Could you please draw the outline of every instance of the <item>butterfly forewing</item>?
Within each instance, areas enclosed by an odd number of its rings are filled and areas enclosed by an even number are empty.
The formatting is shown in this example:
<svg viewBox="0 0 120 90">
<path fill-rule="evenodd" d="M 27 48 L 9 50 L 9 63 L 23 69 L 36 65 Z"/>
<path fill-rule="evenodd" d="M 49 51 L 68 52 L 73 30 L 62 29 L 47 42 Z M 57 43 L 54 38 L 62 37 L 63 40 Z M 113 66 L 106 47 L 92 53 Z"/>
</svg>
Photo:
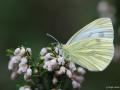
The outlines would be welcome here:
<svg viewBox="0 0 120 90">
<path fill-rule="evenodd" d="M 99 19 L 98 19 L 92 22 L 86 26 L 84 27 L 76 33 L 68 40 L 67 44 L 68 44 L 81 40 L 89 38 L 99 38 L 97 37 L 102 38 L 112 38 L 113 40 L 113 28 L 111 20 L 108 18 L 101 18 Z"/>
</svg>

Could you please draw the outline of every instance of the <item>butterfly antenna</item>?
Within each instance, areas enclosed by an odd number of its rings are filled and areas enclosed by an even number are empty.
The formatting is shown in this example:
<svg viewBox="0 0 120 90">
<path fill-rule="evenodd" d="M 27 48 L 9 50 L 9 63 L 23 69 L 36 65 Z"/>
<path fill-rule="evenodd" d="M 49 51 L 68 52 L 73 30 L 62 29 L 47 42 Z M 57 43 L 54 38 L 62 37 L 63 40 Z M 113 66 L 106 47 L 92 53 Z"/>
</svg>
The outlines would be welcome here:
<svg viewBox="0 0 120 90">
<path fill-rule="evenodd" d="M 49 37 L 51 37 L 53 39 L 60 45 L 60 42 L 57 40 L 59 39 L 57 39 L 53 36 L 52 35 L 47 33 L 46 35 Z"/>
</svg>

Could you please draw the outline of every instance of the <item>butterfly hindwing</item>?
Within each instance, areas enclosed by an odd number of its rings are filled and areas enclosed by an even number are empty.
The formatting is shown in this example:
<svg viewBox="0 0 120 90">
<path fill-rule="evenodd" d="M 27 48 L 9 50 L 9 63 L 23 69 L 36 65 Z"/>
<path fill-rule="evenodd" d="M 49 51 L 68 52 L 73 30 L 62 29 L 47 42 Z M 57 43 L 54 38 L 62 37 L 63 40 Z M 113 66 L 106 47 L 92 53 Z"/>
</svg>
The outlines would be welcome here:
<svg viewBox="0 0 120 90">
<path fill-rule="evenodd" d="M 63 52 L 66 58 L 67 59 L 85 68 L 86 68 L 91 71 L 101 71 L 103 70 L 108 66 L 112 59 L 114 51 L 113 45 L 112 43 L 111 45 L 112 41 L 111 39 L 103 38 L 99 38 L 97 39 L 90 39 L 82 40 L 79 42 L 72 43 L 71 45 L 67 45 L 63 46 L 64 50 L 63 48 Z"/>
</svg>

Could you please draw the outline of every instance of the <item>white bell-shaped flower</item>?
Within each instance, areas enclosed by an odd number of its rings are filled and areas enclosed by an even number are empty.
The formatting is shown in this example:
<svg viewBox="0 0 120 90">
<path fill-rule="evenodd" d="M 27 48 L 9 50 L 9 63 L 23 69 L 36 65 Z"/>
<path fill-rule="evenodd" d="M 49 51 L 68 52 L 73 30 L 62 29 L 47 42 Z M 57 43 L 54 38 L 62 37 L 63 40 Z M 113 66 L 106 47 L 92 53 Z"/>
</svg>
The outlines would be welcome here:
<svg viewBox="0 0 120 90">
<path fill-rule="evenodd" d="M 69 64 L 69 68 L 73 73 L 76 69 L 76 67 L 74 63 L 70 62 Z"/>
<path fill-rule="evenodd" d="M 60 67 L 60 71 L 63 75 L 64 74 L 66 70 L 67 69 L 63 66 Z"/>
<path fill-rule="evenodd" d="M 21 47 L 20 56 L 23 56 L 26 52 L 25 48 L 23 47 Z"/>
<path fill-rule="evenodd" d="M 77 70 L 80 74 L 84 75 L 86 73 L 85 69 L 84 69 L 81 67 L 80 66 Z"/>
<path fill-rule="evenodd" d="M 58 64 L 60 65 L 64 65 L 65 63 L 64 58 L 60 56 L 59 56 L 57 60 L 58 60 Z"/>
<path fill-rule="evenodd" d="M 42 48 L 40 52 L 40 55 L 44 56 L 47 52 L 47 49 L 46 48 Z"/>
<path fill-rule="evenodd" d="M 22 65 L 26 64 L 28 60 L 26 59 L 28 58 L 24 57 L 21 59 L 21 63 L 20 61 L 21 65 Z"/>
<path fill-rule="evenodd" d="M 72 83 L 73 88 L 80 88 L 81 85 L 79 85 L 81 84 L 73 80 Z"/>
<path fill-rule="evenodd" d="M 57 65 L 57 62 L 55 57 L 54 59 L 50 60 L 50 65 L 54 66 Z"/>
<path fill-rule="evenodd" d="M 26 48 L 26 52 L 29 52 L 27 53 L 32 54 L 32 52 L 31 48 Z"/>
<path fill-rule="evenodd" d="M 72 72 L 69 70 L 68 71 L 67 69 L 66 74 L 70 79 L 72 76 Z"/>
<path fill-rule="evenodd" d="M 19 55 L 21 50 L 20 48 L 16 48 L 14 52 L 14 55 Z"/>
<path fill-rule="evenodd" d="M 56 77 L 54 77 L 52 81 L 53 84 L 56 84 L 58 81 Z"/>
<path fill-rule="evenodd" d="M 28 68 L 26 72 L 27 75 L 30 76 L 32 75 L 32 69 L 30 68 Z"/>
</svg>

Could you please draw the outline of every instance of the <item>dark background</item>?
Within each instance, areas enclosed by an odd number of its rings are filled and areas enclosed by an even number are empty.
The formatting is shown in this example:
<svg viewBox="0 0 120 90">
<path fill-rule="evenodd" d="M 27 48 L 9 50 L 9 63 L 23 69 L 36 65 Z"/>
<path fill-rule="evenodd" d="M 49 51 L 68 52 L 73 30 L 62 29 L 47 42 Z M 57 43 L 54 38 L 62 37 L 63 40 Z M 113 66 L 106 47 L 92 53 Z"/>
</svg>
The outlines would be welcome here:
<svg viewBox="0 0 120 90">
<path fill-rule="evenodd" d="M 49 33 L 56 37 L 60 42 L 65 43 L 74 33 L 87 24 L 92 21 L 98 18 L 99 18 L 99 16 L 97 10 L 97 6 L 100 1 L 101 0 L 0 0 L 0 90 L 16 90 L 16 86 L 15 88 L 16 81 L 12 81 L 10 78 L 10 73 L 8 70 L 7 66 L 9 59 L 6 55 L 6 49 L 9 48 L 15 48 L 20 45 L 23 44 L 29 47 L 31 47 L 35 56 L 38 54 L 41 48 L 47 46 L 47 43 L 50 43 L 52 40 L 47 37 L 46 38 L 46 33 Z M 118 57 L 116 62 L 113 61 L 110 65 L 105 71 L 101 72 L 88 72 L 85 76 L 85 81 L 82 86 L 81 90 L 107 90 L 105 86 L 120 86 L 120 62 Z M 115 35 L 115 46 L 119 47 L 120 39 L 118 35 L 117 35 L 120 22 L 120 0 L 109 0 L 107 1 L 111 3 L 115 6 L 117 13 L 116 11 L 115 17 L 117 21 L 118 22 L 114 25 Z M 119 89 L 111 89 L 113 90 L 120 90 L 120 88 Z M 118 55 L 119 57 L 119 53 L 117 53 Z"/>
</svg>

